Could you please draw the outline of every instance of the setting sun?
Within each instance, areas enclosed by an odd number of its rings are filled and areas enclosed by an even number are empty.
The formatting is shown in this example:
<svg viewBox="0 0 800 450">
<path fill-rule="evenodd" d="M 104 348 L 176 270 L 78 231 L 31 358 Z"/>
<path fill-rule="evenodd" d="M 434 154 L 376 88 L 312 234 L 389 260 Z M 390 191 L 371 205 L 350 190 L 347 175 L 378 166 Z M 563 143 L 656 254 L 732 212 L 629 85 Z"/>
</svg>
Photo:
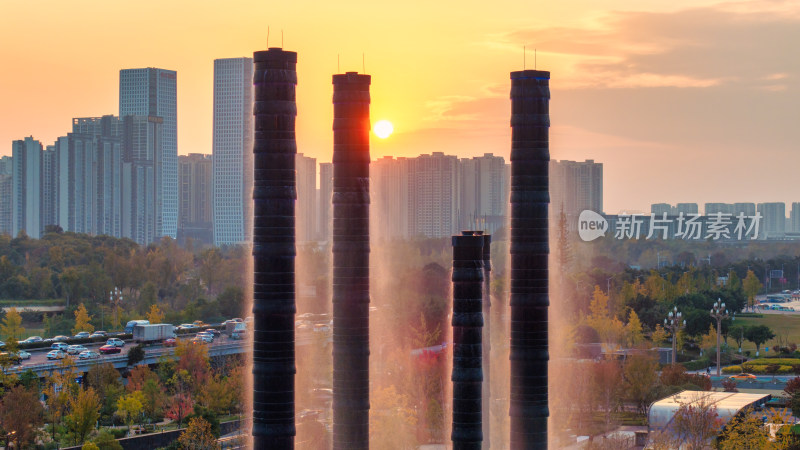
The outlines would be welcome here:
<svg viewBox="0 0 800 450">
<path fill-rule="evenodd" d="M 384 139 L 391 135 L 393 131 L 393 125 L 387 120 L 381 120 L 376 122 L 373 127 L 373 131 L 379 138 Z"/>
</svg>

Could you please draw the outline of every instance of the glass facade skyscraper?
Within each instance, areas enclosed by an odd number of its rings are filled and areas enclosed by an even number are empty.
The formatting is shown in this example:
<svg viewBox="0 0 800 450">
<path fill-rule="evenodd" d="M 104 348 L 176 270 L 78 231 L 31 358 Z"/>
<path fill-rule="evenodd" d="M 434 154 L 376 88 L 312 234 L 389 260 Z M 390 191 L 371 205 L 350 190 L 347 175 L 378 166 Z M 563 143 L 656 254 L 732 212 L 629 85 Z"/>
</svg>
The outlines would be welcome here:
<svg viewBox="0 0 800 450">
<path fill-rule="evenodd" d="M 253 105 L 253 61 L 251 57 L 218 59 L 214 61 L 213 147 L 213 185 L 214 241 L 215 245 L 237 244 L 251 240 L 252 167 Z"/>
</svg>

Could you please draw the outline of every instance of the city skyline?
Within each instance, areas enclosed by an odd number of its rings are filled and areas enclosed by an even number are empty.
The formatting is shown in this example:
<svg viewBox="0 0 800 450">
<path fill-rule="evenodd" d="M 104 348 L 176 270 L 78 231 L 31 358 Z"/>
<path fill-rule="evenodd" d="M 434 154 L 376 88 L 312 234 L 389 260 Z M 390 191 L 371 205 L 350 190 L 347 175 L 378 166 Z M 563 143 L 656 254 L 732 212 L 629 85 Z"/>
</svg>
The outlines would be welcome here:
<svg viewBox="0 0 800 450">
<path fill-rule="evenodd" d="M 268 45 L 264 17 L 271 26 L 268 46 L 283 46 L 299 52 L 298 117 L 298 150 L 322 162 L 330 161 L 333 140 L 327 126 L 332 116 L 327 100 L 332 92 L 329 74 L 365 68 L 377 78 L 373 93 L 372 120 L 388 119 L 395 124 L 395 134 L 386 140 L 371 139 L 374 156 L 409 156 L 441 150 L 467 158 L 489 152 L 508 158 L 509 146 L 507 72 L 523 68 L 523 46 L 528 45 L 527 65 L 553 72 L 554 124 L 550 145 L 553 159 L 577 160 L 594 159 L 606 164 L 605 208 L 610 211 L 634 208 L 646 211 L 652 201 L 791 201 L 783 186 L 792 173 L 796 138 L 792 110 L 798 99 L 798 64 L 785 56 L 788 43 L 797 41 L 800 6 L 787 2 L 638 2 L 615 0 L 602 3 L 575 0 L 551 6 L 517 2 L 487 11 L 471 5 L 434 4 L 421 16 L 413 5 L 387 7 L 358 2 L 312 9 L 318 14 L 300 14 L 310 6 L 303 3 L 264 5 L 241 2 L 225 8 L 179 1 L 157 5 L 165 13 L 152 16 L 145 7 L 123 12 L 118 6 L 95 2 L 79 16 L 69 7 L 52 1 L 43 9 L 20 2 L 5 3 L 0 37 L 19 43 L 0 50 L 0 55 L 14 70 L 0 74 L 0 94 L 5 100 L 0 154 L 10 154 L 10 141 L 32 134 L 40 142 L 53 142 L 71 117 L 92 117 L 115 112 L 115 72 L 129 67 L 164 67 L 178 72 L 178 154 L 210 152 L 211 140 L 213 59 L 245 56 Z M 102 36 L 135 34 L 142 22 L 155 31 L 120 49 Z M 74 41 L 101 41 L 98 50 L 104 58 L 68 51 Z M 22 24 L 48 31 L 34 38 L 19 29 Z M 38 69 L 41 60 L 60 76 L 43 78 L 49 71 Z M 178 13 L 185 18 L 179 27 L 171 22 Z M 225 29 L 225 40 L 210 30 Z"/>
</svg>

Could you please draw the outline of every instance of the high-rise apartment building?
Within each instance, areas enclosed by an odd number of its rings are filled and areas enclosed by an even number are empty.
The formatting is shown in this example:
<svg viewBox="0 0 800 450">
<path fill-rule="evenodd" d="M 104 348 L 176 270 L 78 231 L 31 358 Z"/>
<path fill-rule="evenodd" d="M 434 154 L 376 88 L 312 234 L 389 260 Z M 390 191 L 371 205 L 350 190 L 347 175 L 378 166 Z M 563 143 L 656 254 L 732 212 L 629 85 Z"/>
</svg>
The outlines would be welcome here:
<svg viewBox="0 0 800 450">
<path fill-rule="evenodd" d="M 41 215 L 42 233 L 48 225 L 58 225 L 58 199 L 59 193 L 58 188 L 58 155 L 55 145 L 48 145 L 42 153 L 41 160 Z"/>
<path fill-rule="evenodd" d="M 12 234 L 12 225 L 13 189 L 12 185 L 13 161 L 10 156 L 0 157 L 0 233 Z"/>
<path fill-rule="evenodd" d="M 236 244 L 251 240 L 252 224 L 252 189 L 253 109 L 253 61 L 251 57 L 218 59 L 214 61 L 213 147 L 213 187 L 214 245 Z"/>
<path fill-rule="evenodd" d="M 678 203 L 676 206 L 676 212 L 675 210 L 676 215 L 684 214 L 682 215 L 688 215 L 693 214 L 691 215 L 699 214 L 699 209 L 697 203 Z"/>
<path fill-rule="evenodd" d="M 191 153 L 187 156 L 179 155 L 179 213 L 178 236 L 179 242 L 185 242 L 187 237 L 210 245 L 213 241 L 213 213 L 212 209 L 213 201 L 213 195 L 212 172 L 213 164 L 211 155 L 205 154 Z"/>
<path fill-rule="evenodd" d="M 42 146 L 40 142 L 31 137 L 27 137 L 23 140 L 12 141 L 12 224 L 11 235 L 16 236 L 22 229 L 31 238 L 40 238 L 42 233 L 40 212 L 41 208 L 41 162 Z"/>
<path fill-rule="evenodd" d="M 408 238 L 410 234 L 409 211 L 409 199 L 411 186 L 409 182 L 409 168 L 411 159 L 402 157 L 395 159 L 389 155 L 374 161 L 370 166 L 371 190 L 371 214 L 370 223 L 374 225 L 370 234 L 373 239 L 380 240 L 389 239 Z"/>
<path fill-rule="evenodd" d="M 460 160 L 460 191 L 461 199 L 459 209 L 459 229 L 466 230 L 482 230 L 487 233 L 492 234 L 498 229 L 505 225 L 505 217 L 508 200 L 508 183 L 506 177 L 506 164 L 504 158 L 488 153 L 480 157 L 466 158 Z"/>
<path fill-rule="evenodd" d="M 705 203 L 704 208 L 704 215 L 717 214 L 733 214 L 734 208 L 734 204 L 722 203 Z"/>
<path fill-rule="evenodd" d="M 451 235 L 457 231 L 458 225 L 458 209 L 460 202 L 459 177 L 459 162 L 457 156 L 445 155 L 440 152 L 434 152 L 430 155 L 422 155 L 410 161 L 409 170 L 409 183 L 411 187 L 409 194 L 409 212 L 411 236 L 440 237 Z"/>
<path fill-rule="evenodd" d="M 318 211 L 318 239 L 325 242 L 331 241 L 331 224 L 332 218 L 331 211 L 333 187 L 333 167 L 332 163 L 319 163 L 319 191 L 318 200 L 319 204 Z"/>
<path fill-rule="evenodd" d="M 756 212 L 756 207 L 755 203 L 733 203 L 733 213 L 736 218 L 741 212 L 745 216 L 750 217 L 755 216 Z"/>
<path fill-rule="evenodd" d="M 800 202 L 793 202 L 791 206 L 790 219 L 789 229 L 786 231 L 794 233 L 800 233 Z"/>
<path fill-rule="evenodd" d="M 154 116 L 127 115 L 123 119 L 123 140 L 122 187 L 123 191 L 122 212 L 122 235 L 132 239 L 141 245 L 146 245 L 159 239 L 164 236 L 172 236 L 166 225 L 170 221 L 164 217 L 168 209 L 164 206 L 166 191 L 164 184 L 165 159 L 163 155 L 163 118 Z M 177 172 L 173 183 L 175 188 L 172 193 L 177 200 Z M 177 203 L 174 216 L 177 217 Z"/>
<path fill-rule="evenodd" d="M 757 210 L 762 217 L 759 232 L 759 239 L 782 239 L 785 235 L 786 216 L 785 207 L 785 203 L 781 202 L 771 202 L 767 203 L 758 203 Z"/>
<path fill-rule="evenodd" d="M 568 224 L 577 223 L 577 218 L 581 211 L 588 209 L 599 213 L 603 211 L 603 164 L 588 160 L 581 162 L 563 160 L 559 161 L 550 160 L 550 177 L 551 215 L 556 218 L 562 211 L 568 216 Z"/>
<path fill-rule="evenodd" d="M 178 204 L 177 139 L 177 87 L 175 71 L 156 68 L 140 68 L 120 70 L 119 107 L 119 116 L 124 120 L 127 115 L 145 117 L 137 122 L 137 128 L 148 128 L 147 123 L 155 124 L 154 120 L 158 117 L 158 126 L 149 126 L 149 128 L 159 128 L 158 133 L 149 133 L 153 137 L 160 134 L 158 145 L 152 144 L 139 147 L 154 149 L 158 148 L 158 152 L 152 154 L 153 160 L 152 167 L 154 171 L 152 180 L 154 192 L 152 197 L 153 207 L 158 209 L 157 213 L 153 212 L 158 223 L 154 223 L 152 238 L 148 243 L 163 236 L 177 238 Z M 137 173 L 144 176 L 144 166 L 138 166 Z M 139 233 L 140 238 L 150 233 Z M 141 162 L 147 159 L 136 158 Z M 137 141 L 143 136 L 136 136 Z M 134 215 L 137 221 L 141 218 Z"/>
<path fill-rule="evenodd" d="M 655 204 L 651 204 L 651 213 L 656 215 L 658 217 L 662 217 L 664 213 L 669 216 L 674 215 L 675 210 L 676 209 L 669 204 L 665 203 L 659 203 Z"/>
<path fill-rule="evenodd" d="M 316 239 L 316 226 L 317 222 L 316 213 L 316 181 L 317 183 L 316 159 L 305 156 L 301 153 L 298 153 L 295 158 L 297 199 L 296 208 L 296 239 L 298 243 L 308 242 Z"/>
</svg>

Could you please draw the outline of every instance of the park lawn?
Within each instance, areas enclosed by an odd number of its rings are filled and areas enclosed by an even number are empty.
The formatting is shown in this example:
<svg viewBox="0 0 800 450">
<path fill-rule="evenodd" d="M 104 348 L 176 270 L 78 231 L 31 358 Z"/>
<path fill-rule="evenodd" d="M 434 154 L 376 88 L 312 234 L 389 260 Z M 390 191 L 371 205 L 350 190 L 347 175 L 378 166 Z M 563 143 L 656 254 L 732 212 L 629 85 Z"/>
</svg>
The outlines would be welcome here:
<svg viewBox="0 0 800 450">
<path fill-rule="evenodd" d="M 766 325 L 775 333 L 776 337 L 761 346 L 760 356 L 773 356 L 776 354 L 771 350 L 776 344 L 783 345 L 794 343 L 800 346 L 800 314 L 765 314 L 760 318 L 754 318 L 748 317 L 736 319 L 735 324 L 743 324 L 748 326 L 759 325 Z M 742 346 L 743 351 L 751 350 L 751 355 L 755 356 L 755 345 L 751 342 L 744 339 Z M 736 342 L 729 335 L 728 340 L 729 346 L 735 351 Z M 764 347 L 769 347 L 770 351 L 768 355 L 764 353 Z"/>
</svg>

